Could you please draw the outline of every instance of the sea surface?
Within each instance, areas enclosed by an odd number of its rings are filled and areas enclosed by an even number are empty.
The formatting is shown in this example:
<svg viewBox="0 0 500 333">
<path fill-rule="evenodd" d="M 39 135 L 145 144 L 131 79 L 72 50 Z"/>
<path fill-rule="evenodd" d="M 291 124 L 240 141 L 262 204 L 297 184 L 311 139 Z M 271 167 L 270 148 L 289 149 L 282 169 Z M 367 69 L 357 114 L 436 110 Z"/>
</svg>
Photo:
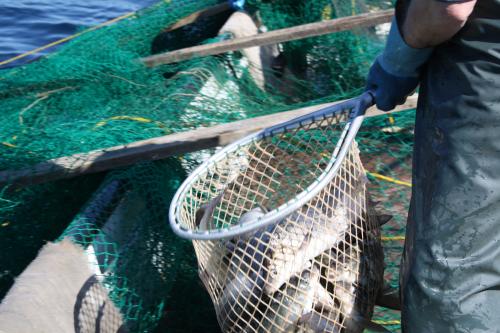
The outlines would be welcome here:
<svg viewBox="0 0 500 333">
<path fill-rule="evenodd" d="M 20 54 L 73 34 L 81 30 L 98 24 L 127 13 L 151 5 L 159 0 L 81 0 L 0 0 L 0 62 Z M 26 63 L 46 54 L 57 50 L 57 46 L 0 67 L 0 69 L 16 66 Z"/>
</svg>

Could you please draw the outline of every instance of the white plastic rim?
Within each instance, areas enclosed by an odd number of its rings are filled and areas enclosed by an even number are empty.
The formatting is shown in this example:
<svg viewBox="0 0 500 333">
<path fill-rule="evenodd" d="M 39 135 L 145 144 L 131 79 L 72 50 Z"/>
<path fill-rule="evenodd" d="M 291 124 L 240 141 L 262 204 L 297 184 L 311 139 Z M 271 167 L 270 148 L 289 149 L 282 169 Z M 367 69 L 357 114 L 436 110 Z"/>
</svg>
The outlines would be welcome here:
<svg viewBox="0 0 500 333">
<path fill-rule="evenodd" d="M 331 106 L 271 127 L 243 138 L 225 147 L 211 157 L 192 172 L 179 188 L 172 199 L 169 211 L 169 223 L 175 234 L 182 238 L 193 240 L 218 240 L 236 237 L 269 225 L 279 221 L 300 208 L 324 188 L 336 175 L 363 121 L 366 109 L 374 104 L 373 93 L 366 92 L 361 95 L 348 101 Z M 184 228 L 181 224 L 180 208 L 181 204 L 192 185 L 198 178 L 200 174 L 204 173 L 209 167 L 225 157 L 228 153 L 239 150 L 241 146 L 245 146 L 251 142 L 298 126 L 302 124 L 329 117 L 346 109 L 352 109 L 350 119 L 346 124 L 339 141 L 324 172 L 302 192 L 284 204 L 268 212 L 260 218 L 242 225 L 232 225 L 226 228 L 200 231 Z"/>
</svg>

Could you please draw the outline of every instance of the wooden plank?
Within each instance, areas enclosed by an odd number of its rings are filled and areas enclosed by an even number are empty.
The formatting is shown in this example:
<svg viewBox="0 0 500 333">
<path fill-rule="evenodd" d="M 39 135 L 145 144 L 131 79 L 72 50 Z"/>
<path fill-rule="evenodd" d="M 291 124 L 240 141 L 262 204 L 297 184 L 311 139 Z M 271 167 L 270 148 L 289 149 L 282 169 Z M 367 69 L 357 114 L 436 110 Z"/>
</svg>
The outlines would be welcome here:
<svg viewBox="0 0 500 333">
<path fill-rule="evenodd" d="M 23 186 L 41 183 L 86 174 L 98 172 L 131 165 L 138 162 L 158 160 L 175 155 L 226 145 L 246 135 L 283 122 L 341 102 L 327 103 L 248 119 L 204 128 L 200 128 L 192 130 L 135 142 L 126 145 L 122 145 L 100 150 L 45 161 L 28 168 L 19 170 L 6 170 L 0 172 L 0 185 L 14 184 L 18 186 Z M 417 94 L 408 98 L 405 104 L 399 106 L 391 112 L 396 112 L 416 108 Z M 367 118 L 387 113 L 373 107 L 367 110 Z"/>
<path fill-rule="evenodd" d="M 214 43 L 195 46 L 142 58 L 143 63 L 150 67 L 181 61 L 193 58 L 219 54 L 251 47 L 269 45 L 316 36 L 342 31 L 371 26 L 391 21 L 394 11 L 392 10 L 386 10 L 373 13 L 369 13 L 312 23 L 293 27 L 266 32 L 257 35 L 233 39 Z"/>
</svg>

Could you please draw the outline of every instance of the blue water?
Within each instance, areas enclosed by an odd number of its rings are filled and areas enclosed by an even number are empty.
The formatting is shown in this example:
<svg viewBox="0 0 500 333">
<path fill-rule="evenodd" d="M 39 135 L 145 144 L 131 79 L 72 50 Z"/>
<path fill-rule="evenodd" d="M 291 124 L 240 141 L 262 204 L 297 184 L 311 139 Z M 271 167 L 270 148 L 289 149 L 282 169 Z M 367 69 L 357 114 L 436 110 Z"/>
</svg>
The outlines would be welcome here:
<svg viewBox="0 0 500 333">
<path fill-rule="evenodd" d="M 72 0 L 0 0 L 0 62 L 15 56 L 75 33 L 82 28 L 93 26 L 129 12 L 134 11 L 152 4 L 159 0 L 86 0 L 82 1 Z M 4 68 L 23 64 L 51 52 L 57 51 L 57 46 L 49 49 L 10 64 L 0 67 Z"/>
</svg>

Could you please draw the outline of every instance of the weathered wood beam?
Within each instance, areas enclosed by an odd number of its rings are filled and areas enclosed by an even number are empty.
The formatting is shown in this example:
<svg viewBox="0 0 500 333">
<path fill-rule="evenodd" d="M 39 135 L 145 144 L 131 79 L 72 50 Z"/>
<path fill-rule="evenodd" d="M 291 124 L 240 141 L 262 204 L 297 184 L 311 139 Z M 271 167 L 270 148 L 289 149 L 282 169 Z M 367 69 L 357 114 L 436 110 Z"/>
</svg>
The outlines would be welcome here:
<svg viewBox="0 0 500 333">
<path fill-rule="evenodd" d="M 18 186 L 23 186 L 41 183 L 85 174 L 94 173 L 131 165 L 138 162 L 158 160 L 171 156 L 226 145 L 246 135 L 320 109 L 341 102 L 334 102 L 317 105 L 229 123 L 177 133 L 104 149 L 49 160 L 21 170 L 6 170 L 0 172 L 0 185 L 12 184 Z M 391 112 L 396 112 L 416 108 L 417 95 L 408 98 L 405 104 L 399 106 Z M 366 116 L 371 117 L 387 113 L 372 107 L 367 112 Z"/>
<path fill-rule="evenodd" d="M 267 32 L 251 36 L 239 38 L 208 44 L 200 45 L 150 56 L 141 59 L 143 63 L 150 67 L 187 60 L 193 58 L 219 54 L 251 47 L 268 45 L 290 41 L 342 31 L 365 27 L 372 26 L 390 21 L 393 15 L 393 10 L 386 10 L 373 13 L 369 13 L 318 22 L 282 29 Z"/>
</svg>

